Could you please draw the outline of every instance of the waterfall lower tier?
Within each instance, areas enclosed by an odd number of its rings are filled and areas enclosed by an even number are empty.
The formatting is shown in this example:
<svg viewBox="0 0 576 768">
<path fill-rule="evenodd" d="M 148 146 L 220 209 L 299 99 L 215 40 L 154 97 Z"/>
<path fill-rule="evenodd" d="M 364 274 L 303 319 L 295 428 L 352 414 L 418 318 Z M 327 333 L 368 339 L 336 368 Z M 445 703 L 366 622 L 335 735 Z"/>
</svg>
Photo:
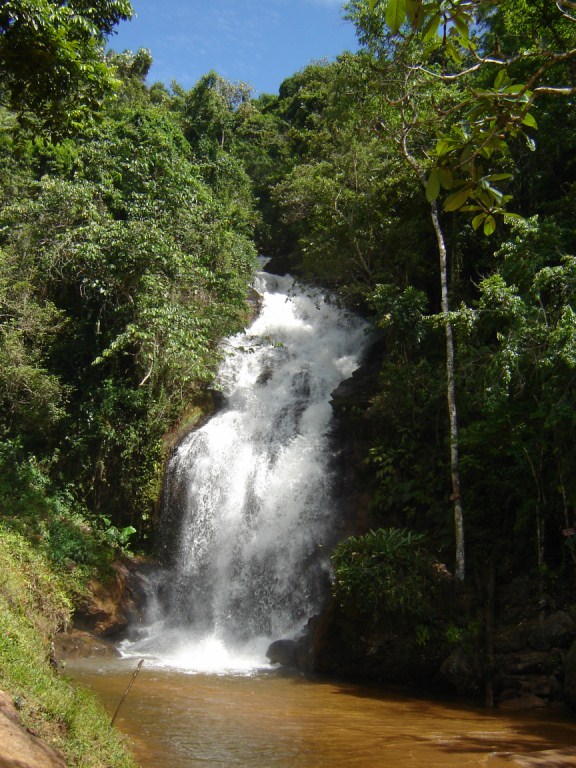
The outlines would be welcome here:
<svg viewBox="0 0 576 768">
<path fill-rule="evenodd" d="M 364 322 L 338 308 L 319 293 L 300 288 L 291 278 L 260 274 L 255 288 L 262 294 L 261 312 L 248 331 L 225 341 L 227 351 L 218 379 L 225 403 L 218 414 L 184 440 L 170 462 L 165 500 L 166 521 L 178 520 L 177 530 L 167 531 L 173 565 L 162 580 L 156 612 L 141 639 L 124 645 L 124 653 L 154 656 L 161 663 L 197 670 L 244 669 L 265 664 L 265 650 L 272 639 L 297 636 L 325 599 L 329 585 L 329 557 L 338 515 L 338 503 L 331 493 L 330 392 L 356 369 L 365 338 Z"/>
</svg>

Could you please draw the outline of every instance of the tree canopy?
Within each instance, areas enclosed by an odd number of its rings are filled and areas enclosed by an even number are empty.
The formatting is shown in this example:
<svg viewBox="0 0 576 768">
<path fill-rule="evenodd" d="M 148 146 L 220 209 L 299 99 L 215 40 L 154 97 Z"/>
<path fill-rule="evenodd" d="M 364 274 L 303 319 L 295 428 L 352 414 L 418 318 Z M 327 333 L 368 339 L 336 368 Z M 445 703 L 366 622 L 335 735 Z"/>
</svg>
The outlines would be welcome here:
<svg viewBox="0 0 576 768">
<path fill-rule="evenodd" d="M 129 0 L 69 0 L 63 3 L 58 0 L 3 0 L 0 9 L 0 103 L 20 114 L 31 113 L 59 129 L 80 126 L 116 85 L 113 71 L 107 64 L 104 57 L 104 45 L 117 23 L 130 18 L 133 12 Z"/>
</svg>

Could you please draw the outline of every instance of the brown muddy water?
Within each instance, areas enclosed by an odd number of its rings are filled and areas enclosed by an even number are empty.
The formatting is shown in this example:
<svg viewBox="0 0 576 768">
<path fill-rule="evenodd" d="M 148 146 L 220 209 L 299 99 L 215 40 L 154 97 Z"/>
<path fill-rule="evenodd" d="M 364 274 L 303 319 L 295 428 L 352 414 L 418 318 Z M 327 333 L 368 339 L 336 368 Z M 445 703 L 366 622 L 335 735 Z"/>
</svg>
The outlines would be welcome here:
<svg viewBox="0 0 576 768">
<path fill-rule="evenodd" d="M 562 710 L 515 713 L 502 710 L 487 711 L 457 702 L 416 698 L 379 688 L 344 683 L 312 681 L 271 671 L 262 671 L 244 675 L 215 675 L 180 673 L 174 670 L 146 668 L 145 663 L 119 713 L 115 724 L 127 737 L 142 768 L 380 768 L 491 768 L 576 766 L 576 718 Z M 138 663 L 134 659 L 116 660 L 91 659 L 68 661 L 67 674 L 95 691 L 112 717 Z"/>
</svg>

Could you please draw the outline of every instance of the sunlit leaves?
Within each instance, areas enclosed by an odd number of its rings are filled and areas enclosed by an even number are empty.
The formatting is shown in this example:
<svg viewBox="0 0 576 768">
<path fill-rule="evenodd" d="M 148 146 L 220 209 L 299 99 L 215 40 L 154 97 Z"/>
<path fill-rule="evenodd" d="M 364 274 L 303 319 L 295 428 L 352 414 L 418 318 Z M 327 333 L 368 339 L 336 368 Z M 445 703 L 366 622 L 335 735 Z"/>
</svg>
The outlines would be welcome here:
<svg viewBox="0 0 576 768">
<path fill-rule="evenodd" d="M 388 0 L 386 10 L 386 22 L 394 35 L 399 32 L 400 28 L 406 19 L 407 13 L 406 0 Z"/>
<path fill-rule="evenodd" d="M 129 0 L 94 0 L 90 5 L 79 0 L 62 3 L 51 0 L 4 0 L 0 17 L 0 67 L 2 74 L 0 97 L 3 102 L 19 113 L 31 111 L 54 131 L 63 132 L 78 130 L 118 85 L 113 71 L 104 61 L 103 46 L 107 36 L 118 22 L 133 15 Z"/>
<path fill-rule="evenodd" d="M 563 51 L 574 33 L 553 35 L 547 44 L 533 34 L 515 53 L 503 52 L 489 29 L 494 19 L 513 27 L 514 6 L 495 0 L 490 4 L 495 8 L 492 16 L 486 16 L 483 9 L 488 3 L 452 0 L 369 2 L 350 0 L 346 8 L 360 30 L 360 38 L 379 56 L 405 67 L 404 96 L 395 93 L 395 100 L 412 99 L 418 88 L 433 88 L 435 80 L 454 84 L 454 93 L 460 93 L 460 104 L 456 97 L 443 116 L 453 124 L 437 140 L 435 149 L 423 152 L 427 157 L 426 198 L 430 203 L 441 199 L 446 212 L 459 211 L 469 204 L 478 205 L 485 216 L 475 215 L 475 228 L 491 234 L 499 217 L 504 214 L 510 197 L 488 178 L 490 171 L 497 175 L 507 170 L 511 148 L 518 142 L 533 152 L 538 123 L 535 113 L 535 100 L 542 90 L 539 86 L 542 78 L 555 85 L 563 63 L 576 57 L 576 49 Z M 564 7 L 560 3 L 557 10 L 564 27 L 571 23 L 559 14 Z M 550 23 L 554 24 L 556 10 L 552 10 Z"/>
<path fill-rule="evenodd" d="M 426 187 L 426 197 L 429 203 L 435 201 L 438 196 L 440 192 L 441 184 L 440 179 L 440 175 L 438 169 L 433 169 L 430 173 L 428 179 Z"/>
<path fill-rule="evenodd" d="M 249 238 L 252 209 L 244 203 L 250 189 L 247 181 L 221 173 L 217 198 L 208 182 L 206 168 L 195 162 L 175 112 L 151 103 L 142 89 L 123 92 L 123 98 L 109 105 L 100 124 L 84 125 L 82 142 L 51 143 L 47 138 L 20 134 L 20 160 L 40 169 L 43 179 L 16 187 L 6 171 L 2 176 L 0 219 L 0 305 L 15 307 L 9 325 L 0 318 L 4 374 L 0 374 L 0 402 L 13 415 L 4 421 L 5 429 L 22 427 L 28 441 L 64 440 L 53 432 L 65 423 L 65 455 L 74 467 L 74 484 L 95 504 L 106 496 L 108 507 L 128 516 L 154 503 L 161 461 L 160 438 L 187 407 L 194 393 L 212 379 L 220 358 L 219 340 L 243 326 L 247 319 L 246 287 L 254 269 L 255 249 Z M 33 328 L 32 317 L 43 318 L 45 332 Z M 142 67 L 126 76 L 140 77 Z M 32 386 L 36 394 L 23 398 Z M 6 154 L 7 136 L 0 148 Z"/>
<path fill-rule="evenodd" d="M 444 203 L 444 210 L 449 212 L 458 210 L 460 208 L 465 204 L 468 199 L 470 192 L 466 187 L 449 194 Z"/>
</svg>

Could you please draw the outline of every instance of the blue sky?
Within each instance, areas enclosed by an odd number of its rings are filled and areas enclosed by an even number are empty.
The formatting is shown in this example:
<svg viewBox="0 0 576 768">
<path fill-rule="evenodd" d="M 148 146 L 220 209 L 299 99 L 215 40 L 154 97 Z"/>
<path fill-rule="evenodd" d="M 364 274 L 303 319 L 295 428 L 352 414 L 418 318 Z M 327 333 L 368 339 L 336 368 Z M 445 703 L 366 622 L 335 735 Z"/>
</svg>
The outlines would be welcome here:
<svg viewBox="0 0 576 768">
<path fill-rule="evenodd" d="M 342 18 L 340 0 L 131 0 L 137 16 L 132 21 L 121 23 L 109 41 L 109 47 L 115 50 L 150 48 L 154 61 L 148 82 L 163 81 L 168 85 L 172 79 L 188 90 L 202 75 L 213 69 L 228 80 L 249 82 L 255 89 L 256 95 L 263 92 L 277 93 L 281 81 L 315 60 L 332 58 L 346 50 L 357 50 L 353 25 Z"/>
</svg>

